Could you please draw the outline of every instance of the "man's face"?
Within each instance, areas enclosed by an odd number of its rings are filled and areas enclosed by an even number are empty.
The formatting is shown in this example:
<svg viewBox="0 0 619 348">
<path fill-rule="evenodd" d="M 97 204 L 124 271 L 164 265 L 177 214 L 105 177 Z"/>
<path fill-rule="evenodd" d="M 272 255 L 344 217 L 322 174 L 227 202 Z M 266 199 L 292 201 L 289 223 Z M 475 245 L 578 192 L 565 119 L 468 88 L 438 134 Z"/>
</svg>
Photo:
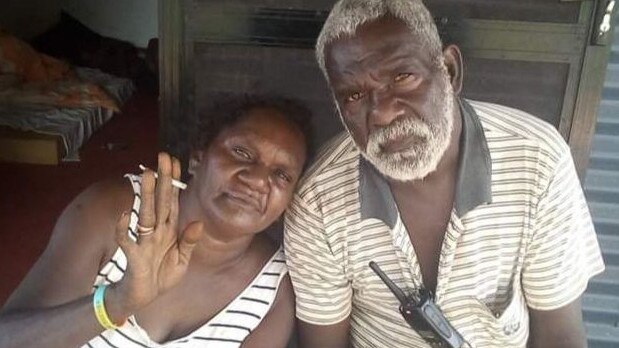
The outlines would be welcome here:
<svg viewBox="0 0 619 348">
<path fill-rule="evenodd" d="M 431 57 L 428 49 L 424 48 L 402 21 L 388 17 L 361 25 L 353 37 L 346 37 L 335 41 L 325 48 L 326 67 L 332 89 L 344 122 L 363 155 L 384 175 L 399 181 L 409 181 L 423 178 L 435 170 L 450 143 L 453 124 L 455 98 L 449 75 L 441 57 Z"/>
</svg>

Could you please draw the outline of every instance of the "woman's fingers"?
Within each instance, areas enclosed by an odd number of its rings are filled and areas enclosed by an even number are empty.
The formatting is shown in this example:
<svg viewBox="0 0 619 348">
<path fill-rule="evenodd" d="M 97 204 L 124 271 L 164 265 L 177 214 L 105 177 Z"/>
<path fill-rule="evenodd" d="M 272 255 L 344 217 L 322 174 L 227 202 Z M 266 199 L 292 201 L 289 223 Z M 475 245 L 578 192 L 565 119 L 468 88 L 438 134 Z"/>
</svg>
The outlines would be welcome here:
<svg viewBox="0 0 619 348">
<path fill-rule="evenodd" d="M 157 226 L 161 226 L 168 220 L 172 198 L 172 163 L 171 156 L 163 152 L 158 155 L 158 176 L 155 194 L 155 204 L 156 222 Z"/>
<path fill-rule="evenodd" d="M 123 213 L 117 222 L 115 232 L 115 237 L 116 241 L 126 255 L 128 256 L 134 253 L 136 246 L 135 242 L 129 237 L 128 228 L 130 220 L 130 214 L 124 211 Z"/>
<path fill-rule="evenodd" d="M 181 179 L 181 164 L 178 158 L 174 157 L 172 157 L 172 175 L 173 179 L 180 181 Z"/>
<path fill-rule="evenodd" d="M 138 226 L 137 231 L 138 235 L 147 231 L 145 229 L 154 228 L 156 223 L 155 206 L 155 194 L 156 180 L 153 171 L 147 169 L 142 175 L 141 190 L 141 200 L 138 219 Z M 138 238 L 138 242 L 141 242 L 141 238 Z"/>
<path fill-rule="evenodd" d="M 170 208 L 169 221 L 171 227 L 176 230 L 178 220 L 179 208 L 179 193 L 180 189 L 174 185 L 172 188 L 172 199 Z M 181 165 L 179 159 L 172 157 L 172 179 L 180 181 L 181 173 Z"/>
</svg>

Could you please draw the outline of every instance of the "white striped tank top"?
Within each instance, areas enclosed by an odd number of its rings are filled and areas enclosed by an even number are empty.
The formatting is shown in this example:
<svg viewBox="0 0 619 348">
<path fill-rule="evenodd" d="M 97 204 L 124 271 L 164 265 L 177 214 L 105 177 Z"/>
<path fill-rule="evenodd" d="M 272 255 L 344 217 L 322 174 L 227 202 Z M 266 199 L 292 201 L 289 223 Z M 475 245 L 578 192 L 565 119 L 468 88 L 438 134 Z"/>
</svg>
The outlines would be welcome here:
<svg viewBox="0 0 619 348">
<path fill-rule="evenodd" d="M 187 336 L 163 343 L 154 342 L 149 336 L 139 325 L 135 317 L 131 316 L 123 326 L 115 330 L 106 330 L 81 347 L 104 348 L 117 347 L 155 347 L 178 348 L 207 347 L 220 347 L 224 348 L 239 347 L 251 332 L 257 327 L 268 312 L 275 300 L 280 282 L 287 273 L 283 250 L 279 248 L 249 285 L 231 302 L 222 310 L 207 322 Z M 99 285 L 115 283 L 123 277 L 127 264 L 126 257 L 119 247 L 112 257 L 99 272 L 94 283 L 93 290 Z M 131 238 L 135 240 L 137 236 L 136 229 L 140 204 L 140 191 L 141 177 L 127 173 L 126 177 L 131 181 L 135 196 L 130 218 L 129 231 Z"/>
</svg>

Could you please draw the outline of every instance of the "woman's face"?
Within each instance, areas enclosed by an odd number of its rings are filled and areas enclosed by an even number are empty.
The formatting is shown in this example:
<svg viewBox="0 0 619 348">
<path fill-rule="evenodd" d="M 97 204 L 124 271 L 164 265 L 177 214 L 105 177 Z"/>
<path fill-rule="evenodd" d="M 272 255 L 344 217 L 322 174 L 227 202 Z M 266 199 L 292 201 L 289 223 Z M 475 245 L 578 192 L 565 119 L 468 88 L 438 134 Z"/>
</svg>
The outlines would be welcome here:
<svg viewBox="0 0 619 348">
<path fill-rule="evenodd" d="M 306 140 L 296 125 L 286 119 L 279 111 L 269 108 L 254 108 L 236 123 L 223 130 L 212 142 L 207 150 L 199 153 L 196 157 L 198 161 L 192 170 L 194 175 L 192 182 L 197 188 L 199 204 L 210 232 L 236 235 L 260 232 L 274 222 L 283 212 L 289 204 L 306 159 Z"/>
</svg>

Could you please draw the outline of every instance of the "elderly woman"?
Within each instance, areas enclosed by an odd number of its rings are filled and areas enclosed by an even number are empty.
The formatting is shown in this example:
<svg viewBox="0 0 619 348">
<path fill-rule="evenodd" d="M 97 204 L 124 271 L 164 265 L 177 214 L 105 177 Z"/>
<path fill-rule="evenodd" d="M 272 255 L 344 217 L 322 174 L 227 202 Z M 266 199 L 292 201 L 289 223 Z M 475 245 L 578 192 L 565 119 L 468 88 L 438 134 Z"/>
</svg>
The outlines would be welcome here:
<svg viewBox="0 0 619 348">
<path fill-rule="evenodd" d="M 282 347 L 286 345 L 294 324 L 294 298 L 281 249 L 261 232 L 278 220 L 290 201 L 307 159 L 309 111 L 289 100 L 244 98 L 234 103 L 226 103 L 205 117 L 206 123 L 199 127 L 188 165 L 189 180 L 185 189 L 181 189 L 181 166 L 178 160 L 164 153 L 159 154 L 157 174 L 147 168 L 141 176 L 127 175 L 129 180 L 96 184 L 81 193 L 65 210 L 57 222 L 47 249 L 5 305 L 0 316 L 0 347 Z"/>
</svg>

